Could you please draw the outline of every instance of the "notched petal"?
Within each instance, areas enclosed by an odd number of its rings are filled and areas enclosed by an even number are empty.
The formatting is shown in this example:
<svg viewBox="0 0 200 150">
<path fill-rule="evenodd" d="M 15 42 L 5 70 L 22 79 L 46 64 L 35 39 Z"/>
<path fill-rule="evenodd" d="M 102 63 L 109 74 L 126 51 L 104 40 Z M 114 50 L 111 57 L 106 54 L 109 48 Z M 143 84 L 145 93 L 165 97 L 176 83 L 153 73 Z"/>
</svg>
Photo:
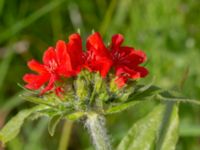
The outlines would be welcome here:
<svg viewBox="0 0 200 150">
<path fill-rule="evenodd" d="M 56 53 L 53 47 L 49 47 L 44 53 L 43 58 L 43 63 L 46 65 L 50 65 L 51 62 L 55 62 L 57 60 L 56 57 Z"/>
<path fill-rule="evenodd" d="M 86 44 L 87 50 L 91 51 L 89 50 L 96 52 L 94 53 L 100 54 L 105 53 L 106 49 L 106 48 L 100 35 L 98 32 L 95 32 L 95 33 L 91 35 L 87 38 L 87 42 Z"/>
<path fill-rule="evenodd" d="M 116 34 L 112 36 L 112 39 L 111 48 L 115 48 L 120 47 L 124 40 L 124 37 L 120 34 Z"/>
<path fill-rule="evenodd" d="M 41 64 L 37 61 L 33 59 L 29 61 L 28 62 L 27 64 L 28 66 L 31 70 L 36 72 L 40 74 L 42 74 L 46 72 L 47 72 L 47 71 L 44 66 L 45 65 Z"/>
<path fill-rule="evenodd" d="M 39 75 L 29 74 L 25 74 L 23 78 L 24 81 L 28 83 L 28 84 L 25 85 L 25 87 L 29 89 L 36 90 L 38 89 L 49 80 L 49 76 L 48 74 L 44 75 Z"/>
</svg>

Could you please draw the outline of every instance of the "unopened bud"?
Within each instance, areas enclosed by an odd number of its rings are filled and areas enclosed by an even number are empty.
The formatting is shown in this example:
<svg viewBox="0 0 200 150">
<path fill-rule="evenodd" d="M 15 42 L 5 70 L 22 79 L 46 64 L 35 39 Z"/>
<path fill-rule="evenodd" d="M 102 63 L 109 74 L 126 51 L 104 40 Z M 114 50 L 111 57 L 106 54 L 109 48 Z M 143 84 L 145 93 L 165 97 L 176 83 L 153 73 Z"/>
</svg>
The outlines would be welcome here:
<svg viewBox="0 0 200 150">
<path fill-rule="evenodd" d="M 75 81 L 75 85 L 76 95 L 78 98 L 78 100 L 83 101 L 87 100 L 89 96 L 88 92 L 89 94 L 89 88 L 87 82 L 81 74 L 80 74 Z"/>
</svg>

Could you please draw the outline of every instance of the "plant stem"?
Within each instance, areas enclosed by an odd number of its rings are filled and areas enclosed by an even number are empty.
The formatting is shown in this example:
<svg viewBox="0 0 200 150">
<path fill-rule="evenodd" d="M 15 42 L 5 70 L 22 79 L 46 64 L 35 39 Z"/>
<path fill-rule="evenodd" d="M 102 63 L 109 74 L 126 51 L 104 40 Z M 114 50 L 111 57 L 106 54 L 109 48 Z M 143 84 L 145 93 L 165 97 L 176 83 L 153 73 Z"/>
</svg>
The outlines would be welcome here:
<svg viewBox="0 0 200 150">
<path fill-rule="evenodd" d="M 90 113 L 89 115 L 88 113 L 87 119 L 85 124 L 89 132 L 96 150 L 109 150 L 113 149 L 111 147 L 111 143 L 110 145 L 109 139 L 106 132 L 105 125 L 105 119 L 104 117 L 99 115 L 95 113 Z"/>
<path fill-rule="evenodd" d="M 70 137 L 71 131 L 73 124 L 73 122 L 71 121 L 65 121 L 63 128 L 63 129 L 60 141 L 58 150 L 67 150 L 68 148 Z"/>
</svg>

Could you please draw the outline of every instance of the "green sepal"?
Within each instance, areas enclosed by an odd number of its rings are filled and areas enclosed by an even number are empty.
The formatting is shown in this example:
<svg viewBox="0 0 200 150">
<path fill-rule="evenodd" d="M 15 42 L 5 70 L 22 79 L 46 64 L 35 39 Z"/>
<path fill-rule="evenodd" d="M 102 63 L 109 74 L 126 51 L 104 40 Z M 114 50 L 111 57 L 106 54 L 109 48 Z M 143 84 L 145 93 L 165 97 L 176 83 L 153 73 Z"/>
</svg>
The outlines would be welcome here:
<svg viewBox="0 0 200 150">
<path fill-rule="evenodd" d="M 120 101 L 124 102 L 129 100 L 129 98 L 131 95 L 132 94 L 135 92 L 136 84 L 136 83 L 137 82 L 133 81 L 131 82 L 123 88 L 121 89 L 119 89 L 118 97 L 117 100 Z"/>
<path fill-rule="evenodd" d="M 75 85 L 76 95 L 78 98 L 78 100 L 83 101 L 87 100 L 89 97 L 89 85 L 87 81 L 83 75 L 81 74 L 80 73 L 75 81 Z"/>
<path fill-rule="evenodd" d="M 95 93 L 96 91 L 95 102 L 96 106 L 100 108 L 104 108 L 103 107 L 104 102 L 108 101 L 109 97 L 110 97 L 107 89 L 106 81 L 98 74 L 95 76 L 95 87 L 93 88 L 96 88 Z"/>
</svg>

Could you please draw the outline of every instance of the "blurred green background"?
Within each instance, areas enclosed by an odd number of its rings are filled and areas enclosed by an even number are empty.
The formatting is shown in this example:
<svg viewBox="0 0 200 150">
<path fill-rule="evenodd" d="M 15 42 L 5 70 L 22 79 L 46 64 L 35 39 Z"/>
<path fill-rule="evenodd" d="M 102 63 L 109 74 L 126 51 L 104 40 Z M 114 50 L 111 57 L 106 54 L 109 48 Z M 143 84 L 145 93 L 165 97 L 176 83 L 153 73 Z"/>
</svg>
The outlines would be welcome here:
<svg viewBox="0 0 200 150">
<path fill-rule="evenodd" d="M 51 45 L 54 46 L 58 39 L 62 39 L 67 41 L 68 35 L 80 29 L 83 40 L 90 34 L 92 30 L 98 31 L 104 36 L 104 41 L 109 42 L 112 35 L 116 33 L 122 33 L 125 37 L 125 43 L 134 46 L 135 48 L 144 50 L 148 56 L 148 63 L 146 64 L 150 71 L 149 77 L 141 82 L 148 83 L 155 77 L 155 84 L 165 89 L 175 90 L 183 93 L 186 97 L 200 99 L 200 5 L 200 0 L 42 0 L 38 1 L 28 0 L 0 0 L 0 127 L 20 110 L 31 106 L 31 104 L 20 99 L 19 94 L 24 91 L 16 84 L 18 83 L 23 84 L 22 78 L 23 74 L 29 71 L 26 65 L 27 60 L 34 58 L 41 60 L 42 54 L 47 47 Z M 47 118 L 43 118 L 35 121 L 27 120 L 19 136 L 9 143 L 5 149 L 10 150 L 66 150 L 64 149 L 75 150 L 92 149 L 89 137 L 81 122 L 76 123 L 66 122 L 62 122 L 57 129 L 57 134 L 53 137 L 49 136 L 47 130 Z M 179 113 L 180 115 L 180 138 L 177 146 L 177 150 L 200 150 L 200 107 L 190 104 L 181 104 Z M 147 102 L 146 105 L 140 105 L 122 113 L 107 118 L 107 124 L 112 143 L 116 146 L 119 141 L 126 133 L 133 122 L 140 118 L 149 112 L 153 106 L 153 102 Z"/>
</svg>

